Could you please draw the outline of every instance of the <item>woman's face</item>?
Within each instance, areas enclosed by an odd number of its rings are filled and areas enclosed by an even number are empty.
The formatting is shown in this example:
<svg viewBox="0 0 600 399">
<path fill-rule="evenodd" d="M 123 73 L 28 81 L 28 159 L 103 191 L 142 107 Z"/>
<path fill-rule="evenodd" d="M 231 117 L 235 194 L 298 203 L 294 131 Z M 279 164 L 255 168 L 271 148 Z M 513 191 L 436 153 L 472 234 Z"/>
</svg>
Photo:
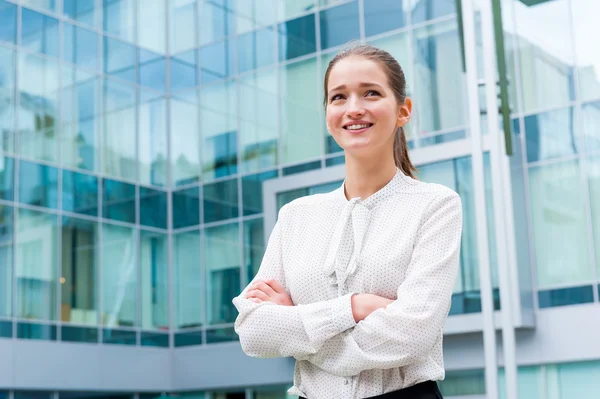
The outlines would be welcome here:
<svg viewBox="0 0 600 399">
<path fill-rule="evenodd" d="M 330 72 L 327 89 L 328 93 L 327 97 L 326 118 L 328 130 L 335 140 L 347 153 L 361 157 L 379 154 L 389 150 L 389 154 L 393 154 L 394 135 L 397 128 L 407 123 L 409 119 L 412 106 L 408 97 L 404 104 L 398 105 L 385 73 L 379 63 L 360 56 L 350 56 L 339 61 Z"/>
</svg>

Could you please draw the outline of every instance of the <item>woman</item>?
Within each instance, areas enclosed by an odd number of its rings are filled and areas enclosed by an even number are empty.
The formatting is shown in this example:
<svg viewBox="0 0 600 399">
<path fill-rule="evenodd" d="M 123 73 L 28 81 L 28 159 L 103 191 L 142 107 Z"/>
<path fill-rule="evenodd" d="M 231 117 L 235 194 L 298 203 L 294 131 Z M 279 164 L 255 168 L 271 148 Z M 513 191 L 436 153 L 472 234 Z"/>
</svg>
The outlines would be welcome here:
<svg viewBox="0 0 600 399">
<path fill-rule="evenodd" d="M 251 284 L 233 301 L 239 312 L 235 325 L 243 350 L 253 357 L 295 357 L 294 385 L 288 393 L 312 399 L 351 398 L 442 398 L 435 382 L 444 378 L 442 350 L 443 326 L 448 313 L 457 271 L 462 223 L 461 201 L 456 193 L 441 185 L 423 183 L 414 178 L 415 169 L 409 158 L 403 126 L 410 120 L 412 105 L 406 94 L 404 73 L 396 60 L 386 52 L 367 45 L 359 45 L 337 55 L 329 64 L 324 81 L 326 116 L 329 133 L 344 150 L 346 159 L 346 179 L 340 188 L 330 193 L 303 197 L 283 206 L 268 244 L 259 272 Z"/>
</svg>

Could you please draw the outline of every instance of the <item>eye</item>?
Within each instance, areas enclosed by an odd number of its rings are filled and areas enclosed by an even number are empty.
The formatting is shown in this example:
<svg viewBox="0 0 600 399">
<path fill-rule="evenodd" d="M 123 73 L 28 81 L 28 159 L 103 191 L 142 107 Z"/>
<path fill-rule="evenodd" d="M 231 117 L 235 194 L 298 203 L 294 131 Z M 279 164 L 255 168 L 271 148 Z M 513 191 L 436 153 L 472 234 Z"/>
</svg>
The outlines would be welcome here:
<svg viewBox="0 0 600 399">
<path fill-rule="evenodd" d="M 368 90 L 365 94 L 365 96 L 369 97 L 372 96 L 381 96 L 381 95 L 378 91 L 374 90 Z"/>
<path fill-rule="evenodd" d="M 331 102 L 338 100 L 343 99 L 343 95 L 339 94 L 336 94 L 331 97 L 330 102 Z"/>
</svg>

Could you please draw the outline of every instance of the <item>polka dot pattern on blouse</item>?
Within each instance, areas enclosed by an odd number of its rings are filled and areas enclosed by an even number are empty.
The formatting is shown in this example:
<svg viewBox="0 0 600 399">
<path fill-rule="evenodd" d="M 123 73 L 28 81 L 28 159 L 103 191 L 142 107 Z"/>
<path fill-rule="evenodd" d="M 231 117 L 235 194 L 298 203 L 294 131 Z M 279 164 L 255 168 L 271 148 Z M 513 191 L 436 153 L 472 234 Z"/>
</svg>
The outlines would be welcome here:
<svg viewBox="0 0 600 399">
<path fill-rule="evenodd" d="M 239 312 L 235 325 L 243 350 L 253 357 L 295 357 L 294 385 L 288 393 L 313 399 L 364 398 L 397 390 L 428 380 L 444 379 L 444 366 L 442 352 L 443 327 L 447 316 L 458 269 L 462 222 L 462 205 L 458 195 L 446 187 L 414 180 L 397 169 L 396 175 L 387 185 L 365 200 L 358 198 L 346 199 L 343 185 L 335 191 L 300 198 L 284 206 L 273 230 L 256 279 L 275 279 L 285 288 L 296 306 L 281 306 L 266 302 L 257 304 L 246 298 L 247 287 L 233 302 Z M 353 320 L 350 298 L 357 293 L 369 293 L 395 300 L 387 308 L 377 310 L 358 323 Z"/>
</svg>

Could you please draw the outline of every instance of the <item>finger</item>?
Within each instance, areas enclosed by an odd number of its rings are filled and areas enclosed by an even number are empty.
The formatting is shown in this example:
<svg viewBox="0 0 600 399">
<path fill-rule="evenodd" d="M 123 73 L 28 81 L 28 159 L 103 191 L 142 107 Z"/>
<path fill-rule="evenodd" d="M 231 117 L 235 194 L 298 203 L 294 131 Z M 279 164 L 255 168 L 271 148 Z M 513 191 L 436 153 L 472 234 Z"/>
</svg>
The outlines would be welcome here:
<svg viewBox="0 0 600 399">
<path fill-rule="evenodd" d="M 277 293 L 273 288 L 264 282 L 260 282 L 256 284 L 255 284 L 253 288 L 253 289 L 262 291 L 270 297 L 274 297 Z"/>
<path fill-rule="evenodd" d="M 247 296 L 248 299 L 253 298 L 257 298 L 263 301 L 267 301 L 270 300 L 270 297 L 266 294 L 263 292 L 259 290 L 250 290 L 252 291 L 248 291 Z"/>
<path fill-rule="evenodd" d="M 286 294 L 286 292 L 282 285 L 276 280 L 275 279 L 271 279 L 264 282 L 271 287 L 270 288 L 272 289 L 279 294 Z"/>
<path fill-rule="evenodd" d="M 247 298 L 251 301 L 257 303 L 262 303 L 263 301 L 257 298 Z"/>
</svg>

